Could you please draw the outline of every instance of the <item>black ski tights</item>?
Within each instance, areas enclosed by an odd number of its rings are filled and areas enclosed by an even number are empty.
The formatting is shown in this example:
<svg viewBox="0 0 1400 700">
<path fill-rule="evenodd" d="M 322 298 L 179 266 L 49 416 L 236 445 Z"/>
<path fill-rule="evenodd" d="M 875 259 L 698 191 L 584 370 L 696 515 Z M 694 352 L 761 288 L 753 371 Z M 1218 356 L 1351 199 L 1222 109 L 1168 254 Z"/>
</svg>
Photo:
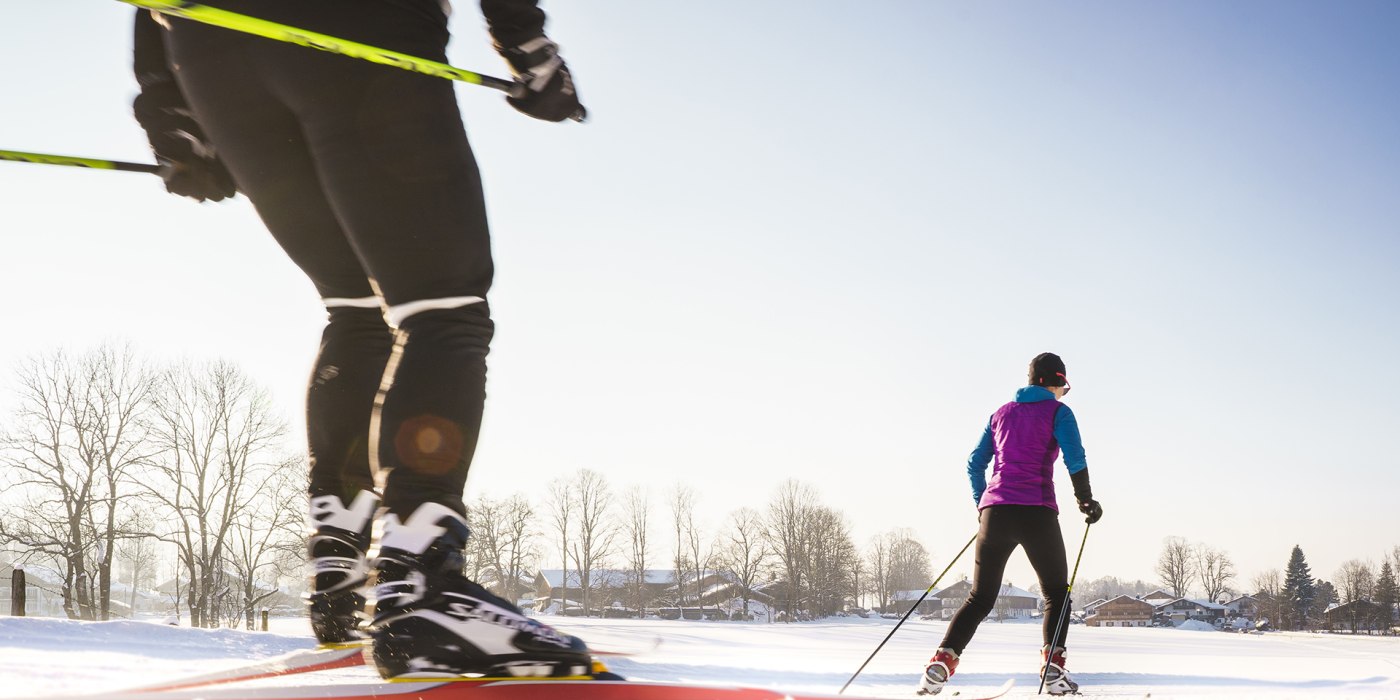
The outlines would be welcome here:
<svg viewBox="0 0 1400 700">
<path fill-rule="evenodd" d="M 307 413 L 312 495 L 336 495 L 346 502 L 372 483 L 372 456 L 389 471 L 383 504 L 403 516 L 425 501 L 438 502 L 462 512 L 461 496 L 482 417 L 487 349 L 493 332 L 486 299 L 493 272 L 482 185 L 449 81 L 175 18 L 164 38 L 180 86 L 203 129 L 279 244 L 313 283 L 331 314 L 308 390 Z M 221 0 L 219 7 L 444 62 L 448 21 L 438 0 L 348 3 L 343 0 Z M 397 329 L 385 323 L 381 305 Z"/>
<path fill-rule="evenodd" d="M 1043 614 L 1043 638 L 1046 645 L 1052 644 L 1052 635 L 1064 647 L 1068 618 L 1061 613 L 1068 602 L 1066 553 L 1056 511 L 1043 506 L 1001 505 L 982 509 L 975 553 L 976 559 L 973 584 L 969 596 L 953 617 L 941 646 L 961 654 L 981 623 L 993 609 L 1000 591 L 1006 563 L 1017 546 L 1023 547 L 1036 573 L 1046 603 Z M 1063 620 L 1056 636 L 1056 622 Z"/>
</svg>

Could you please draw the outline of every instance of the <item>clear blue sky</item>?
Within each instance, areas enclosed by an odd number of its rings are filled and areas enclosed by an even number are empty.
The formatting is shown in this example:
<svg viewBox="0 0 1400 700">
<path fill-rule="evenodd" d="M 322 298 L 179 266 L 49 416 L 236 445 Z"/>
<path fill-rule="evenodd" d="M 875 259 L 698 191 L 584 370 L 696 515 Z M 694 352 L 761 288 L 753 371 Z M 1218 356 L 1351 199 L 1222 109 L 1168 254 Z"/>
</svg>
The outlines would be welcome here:
<svg viewBox="0 0 1400 700">
<path fill-rule="evenodd" d="M 488 416 L 470 491 L 504 495 L 585 466 L 606 473 L 618 488 L 648 483 L 661 511 L 665 491 L 679 481 L 696 487 L 709 526 L 738 505 L 762 506 L 781 479 L 800 477 L 850 516 L 859 541 L 891 527 L 914 527 L 940 568 L 976 527 L 963 463 L 988 415 L 1022 383 L 1027 360 L 1045 349 L 1065 356 L 1097 492 L 1108 514 L 1091 536 L 1081 575 L 1149 579 L 1163 537 L 1177 535 L 1227 550 L 1238 563 L 1242 587 L 1261 569 L 1282 567 L 1296 542 L 1325 579 L 1347 558 L 1375 559 L 1400 542 L 1400 455 L 1387 442 L 1400 423 L 1391 375 L 1400 364 L 1400 128 L 1399 4 L 1383 2 L 971 2 L 653 3 L 595 0 L 544 5 L 594 119 L 588 125 L 547 125 L 515 114 L 492 92 L 464 85 L 457 92 L 486 180 L 498 268 Z M 229 357 L 271 388 L 294 421 L 322 311 L 311 288 L 271 242 L 246 201 L 204 206 L 171 197 L 149 176 L 0 163 L 5 250 L 0 271 L 12 314 L 0 360 L 119 337 L 157 356 Z M 0 54 L 0 148 L 140 160 L 150 157 L 130 112 L 129 9 L 113 1 L 67 0 L 18 7 Z M 473 3 L 457 2 L 453 64 L 502 75 Z M 1026 565 L 1008 570 L 1017 586 L 1033 582 Z M 1072 548 L 1083 530 L 1065 517 Z"/>
</svg>

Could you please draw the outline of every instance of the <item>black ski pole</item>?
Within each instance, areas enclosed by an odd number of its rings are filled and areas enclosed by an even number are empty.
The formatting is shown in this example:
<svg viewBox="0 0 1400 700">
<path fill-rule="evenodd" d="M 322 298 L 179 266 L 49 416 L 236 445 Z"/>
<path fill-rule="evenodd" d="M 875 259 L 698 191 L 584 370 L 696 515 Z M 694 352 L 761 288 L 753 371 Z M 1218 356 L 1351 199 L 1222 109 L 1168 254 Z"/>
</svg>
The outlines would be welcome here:
<svg viewBox="0 0 1400 700">
<path fill-rule="evenodd" d="M 79 157 L 6 150 L 0 150 L 0 160 L 80 167 L 99 169 L 149 173 L 158 173 L 161 166 L 153 164 L 126 162 Z"/>
<path fill-rule="evenodd" d="M 1049 663 L 1049 656 L 1053 654 L 1059 642 L 1060 632 L 1065 623 L 1065 618 L 1071 605 L 1071 598 L 1072 590 L 1084 549 L 1091 523 L 1087 522 L 1073 571 L 1067 586 L 1065 601 L 1062 607 L 1047 655 L 1046 661 L 1042 669 L 1037 695 L 1042 694 Z"/>
<path fill-rule="evenodd" d="M 905 614 L 851 677 L 838 691 L 838 695 L 843 693 L 887 642 L 899 628 L 935 588 L 939 582 L 973 543 L 976 539 L 976 533 L 964 546 L 914 604 Z"/>
</svg>

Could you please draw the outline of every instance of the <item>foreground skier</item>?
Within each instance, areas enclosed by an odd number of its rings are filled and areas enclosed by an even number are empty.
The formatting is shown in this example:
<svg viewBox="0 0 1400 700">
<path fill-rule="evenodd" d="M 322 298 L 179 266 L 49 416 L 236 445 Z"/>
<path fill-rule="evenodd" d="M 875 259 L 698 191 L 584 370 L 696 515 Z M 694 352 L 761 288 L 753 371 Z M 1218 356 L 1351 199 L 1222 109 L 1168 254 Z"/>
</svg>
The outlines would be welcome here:
<svg viewBox="0 0 1400 700">
<path fill-rule="evenodd" d="M 314 284 L 329 314 L 307 397 L 314 580 L 309 609 L 315 634 L 323 644 L 357 640 L 368 571 L 377 571 L 376 606 L 371 633 L 374 659 L 385 677 L 413 674 L 571 676 L 589 673 L 591 660 L 585 644 L 528 618 L 460 573 L 467 532 L 462 495 L 482 418 L 487 351 L 494 330 L 485 299 L 493 272 L 482 186 L 449 81 L 197 24 L 137 12 L 134 67 L 142 90 L 133 105 L 173 193 L 213 202 L 245 192 L 279 244 Z M 221 8 L 445 63 L 447 5 L 436 0 L 223 0 Z M 581 109 L 567 68 L 543 32 L 544 15 L 533 0 L 481 0 L 495 46 L 529 92 L 509 102 L 520 111 L 543 120 L 562 121 Z M 374 472 L 384 473 L 382 544 L 372 565 L 366 561 L 370 529 L 379 507 Z"/>
<path fill-rule="evenodd" d="M 976 542 L 974 579 L 969 597 L 954 615 L 941 644 L 920 678 L 920 694 L 938 694 L 956 670 L 961 654 L 997 600 L 1006 563 L 1017 545 L 1022 546 L 1036 573 L 1047 604 L 1043 616 L 1042 669 L 1046 691 L 1054 696 L 1078 692 L 1078 686 L 1066 672 L 1064 643 L 1068 617 L 1062 614 L 1068 604 L 1067 563 L 1053 484 L 1053 465 L 1061 452 L 1074 485 L 1075 498 L 1088 523 L 1096 523 L 1103 513 L 1100 504 L 1093 499 L 1085 456 L 1074 414 L 1061 400 L 1070 390 L 1063 361 L 1056 355 L 1044 352 L 1031 360 L 1028 385 L 1017 391 L 1015 400 L 995 411 L 968 463 L 968 472 L 978 507 L 980 527 Z M 989 462 L 994 469 L 989 482 L 984 474 Z"/>
</svg>

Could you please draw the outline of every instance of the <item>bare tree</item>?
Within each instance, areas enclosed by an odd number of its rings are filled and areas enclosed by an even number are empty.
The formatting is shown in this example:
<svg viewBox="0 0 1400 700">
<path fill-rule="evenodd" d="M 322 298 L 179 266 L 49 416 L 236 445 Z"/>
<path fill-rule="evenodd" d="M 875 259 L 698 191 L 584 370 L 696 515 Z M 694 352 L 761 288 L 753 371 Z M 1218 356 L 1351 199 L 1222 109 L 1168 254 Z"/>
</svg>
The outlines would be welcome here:
<svg viewBox="0 0 1400 700">
<path fill-rule="evenodd" d="M 562 569 L 561 584 L 564 599 L 561 603 L 560 611 L 562 612 L 568 607 L 569 571 L 570 536 L 575 506 L 571 483 L 561 477 L 553 480 L 549 485 L 547 499 L 551 523 L 558 538 Z"/>
<path fill-rule="evenodd" d="M 1205 593 L 1206 598 L 1213 602 L 1221 602 L 1217 599 L 1229 590 L 1229 585 L 1236 575 L 1232 559 L 1224 552 L 1213 548 L 1205 544 L 1199 544 L 1194 549 L 1194 570 L 1198 581 Z"/>
<path fill-rule="evenodd" d="M 713 545 L 703 538 L 701 528 L 695 523 L 693 507 L 686 512 L 685 525 L 686 553 L 692 567 L 696 589 L 696 601 L 703 614 L 705 593 L 704 586 L 705 578 L 711 567 L 713 556 Z"/>
<path fill-rule="evenodd" d="M 1269 615 L 1269 619 L 1276 628 L 1282 623 L 1286 602 L 1283 593 L 1284 584 L 1282 571 L 1278 569 L 1270 569 L 1259 573 L 1252 579 L 1251 586 L 1255 591 L 1254 595 L 1260 602 L 1261 612 Z"/>
<path fill-rule="evenodd" d="M 647 587 L 646 574 L 651 553 L 649 543 L 650 500 L 646 491 L 641 487 L 635 487 L 627 492 L 624 501 L 625 506 L 624 535 L 627 541 L 629 576 L 628 574 L 629 596 L 633 608 L 644 618 L 647 602 Z"/>
<path fill-rule="evenodd" d="M 810 534 L 805 566 L 807 570 L 803 577 L 810 583 L 807 597 L 812 615 L 820 616 L 833 614 L 845 608 L 847 600 L 853 600 L 856 594 L 854 580 L 851 574 L 860 555 L 850 536 L 849 525 L 843 514 L 829 507 L 820 506 L 813 510 L 809 523 Z"/>
<path fill-rule="evenodd" d="M 474 537 L 482 559 L 496 580 L 497 593 L 508 600 L 516 600 L 527 590 L 522 581 L 537 554 L 534 544 L 536 534 L 533 528 L 534 510 L 523 494 L 516 494 L 506 501 L 496 501 L 483 497 L 469 507 L 468 512 Z"/>
<path fill-rule="evenodd" d="M 693 490 L 688 486 L 679 483 L 673 490 L 670 503 L 673 520 L 675 539 L 673 554 L 673 577 L 676 588 L 677 606 L 684 607 L 686 603 L 685 582 L 690 568 L 690 561 L 686 554 L 686 531 L 693 520 L 694 498 Z"/>
<path fill-rule="evenodd" d="M 1335 588 L 1342 604 L 1350 604 L 1348 619 L 1349 626 L 1352 632 L 1356 632 L 1371 615 L 1365 604 L 1371 601 L 1375 583 L 1375 571 L 1369 562 L 1353 559 L 1343 562 L 1335 574 Z"/>
<path fill-rule="evenodd" d="M 1184 538 L 1171 536 L 1164 539 L 1163 547 L 1156 566 L 1156 571 L 1164 586 L 1172 590 L 1172 594 L 1180 597 L 1186 595 L 1193 575 L 1193 548 Z"/>
<path fill-rule="evenodd" d="M 890 587 L 890 578 L 886 575 L 890 567 L 890 539 L 892 533 L 887 532 L 871 538 L 871 543 L 866 556 L 871 574 L 868 578 L 866 589 L 875 595 L 876 603 L 876 608 L 882 612 L 886 611 L 891 602 L 893 592 Z"/>
<path fill-rule="evenodd" d="M 810 523 L 816 508 L 816 495 L 811 487 L 795 480 L 787 480 L 780 485 L 769 504 L 764 525 L 765 541 L 780 563 L 786 579 L 786 594 L 784 602 L 787 621 L 792 621 L 802 606 L 811 532 Z"/>
<path fill-rule="evenodd" d="M 0 442 L 4 454 L 0 459 L 9 483 L 25 499 L 14 507 L 21 516 L 0 532 L 0 541 L 18 543 L 53 562 L 63 579 L 64 610 L 70 618 L 107 620 L 111 611 L 112 567 L 118 540 L 128 535 L 125 521 L 133 514 L 122 497 L 129 492 L 128 473 L 145 458 L 141 416 L 149 407 L 153 376 L 128 348 L 103 346 L 73 358 L 61 351 L 31 358 L 18 369 L 16 428 Z"/>
<path fill-rule="evenodd" d="M 724 534 L 718 555 L 718 560 L 740 588 L 743 618 L 747 620 L 750 616 L 750 593 L 758 583 L 771 555 L 763 539 L 763 518 L 758 512 L 750 508 L 742 508 L 731 513 L 728 531 Z"/>
<path fill-rule="evenodd" d="M 880 608 L 884 611 L 893 601 L 895 592 L 922 589 L 926 587 L 930 579 L 930 566 L 928 552 L 916 539 L 912 530 L 906 528 L 887 531 L 873 540 L 866 560 L 870 564 L 872 581 L 870 586 L 876 593 Z"/>
<path fill-rule="evenodd" d="M 238 368 L 222 361 L 199 366 L 184 363 L 163 374 L 152 431 L 160 451 L 146 479 L 146 497 L 172 513 L 174 527 L 164 538 L 176 544 L 189 586 L 185 597 L 193 626 L 216 626 L 221 608 L 226 608 L 237 582 L 231 580 L 230 561 L 233 529 L 259 497 L 258 487 L 280 463 L 279 453 L 286 430 L 283 422 L 273 415 L 267 394 L 253 384 Z"/>
<path fill-rule="evenodd" d="M 577 516 L 578 529 L 572 552 L 572 559 L 578 572 L 584 613 L 589 615 L 595 586 L 601 587 L 607 585 L 606 577 L 595 581 L 594 576 L 612 555 L 617 532 L 611 513 L 612 499 L 610 488 L 602 475 L 587 469 L 582 469 L 576 474 L 573 486 Z"/>
<path fill-rule="evenodd" d="M 303 456 L 285 459 L 263 480 L 251 485 L 248 506 L 235 516 L 229 534 L 228 561 L 237 577 L 233 583 L 238 593 L 229 599 L 232 625 L 241 617 L 247 630 L 255 629 L 257 611 L 260 604 L 278 591 L 278 584 L 283 577 L 301 569 L 305 544 L 304 524 L 308 510 L 308 474 Z"/>
<path fill-rule="evenodd" d="M 133 536 L 118 543 L 117 548 L 117 564 L 126 571 L 126 579 L 130 585 L 128 605 L 131 611 L 135 614 L 138 604 L 138 593 L 142 588 L 153 589 L 156 582 L 156 574 L 160 559 L 157 551 L 153 520 L 148 512 L 139 512 L 132 522 Z"/>
</svg>

